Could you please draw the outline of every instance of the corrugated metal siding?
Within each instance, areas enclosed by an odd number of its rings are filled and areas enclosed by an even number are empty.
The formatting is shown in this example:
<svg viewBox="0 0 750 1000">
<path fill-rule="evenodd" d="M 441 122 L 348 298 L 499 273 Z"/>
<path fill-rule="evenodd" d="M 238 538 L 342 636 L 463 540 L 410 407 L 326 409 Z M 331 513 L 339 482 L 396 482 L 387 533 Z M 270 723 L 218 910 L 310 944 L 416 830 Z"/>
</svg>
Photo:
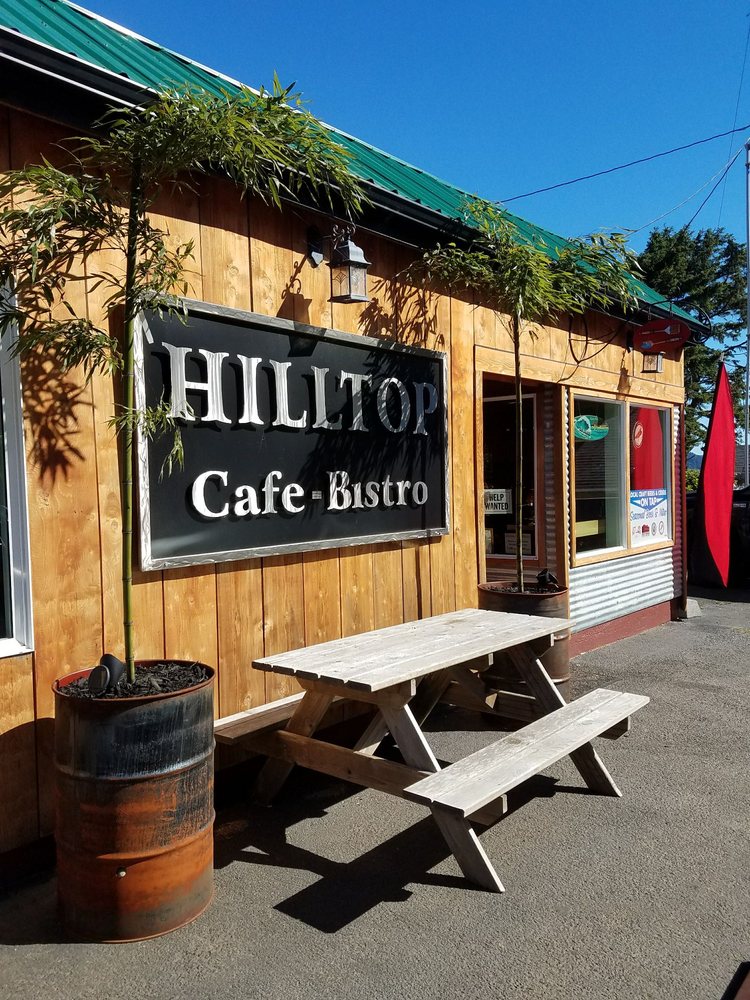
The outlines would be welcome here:
<svg viewBox="0 0 750 1000">
<path fill-rule="evenodd" d="M 574 631 L 579 631 L 672 599 L 675 592 L 675 580 L 672 549 L 666 549 L 573 568 L 570 571 L 570 616 L 575 622 Z"/>
<path fill-rule="evenodd" d="M 680 425 L 680 406 L 674 406 L 674 491 L 676 496 L 673 534 L 675 544 L 673 550 L 674 597 L 681 596 L 683 589 L 683 549 L 682 538 L 683 532 L 681 487 L 682 479 L 682 455 Z"/>
<path fill-rule="evenodd" d="M 64 0 L 4 0 L 0 6 L 0 26 L 108 72 L 117 74 L 153 90 L 194 86 L 216 93 L 236 91 L 236 83 L 223 75 Z M 352 154 L 352 170 L 362 179 L 382 189 L 451 219 L 461 219 L 467 201 L 472 195 L 350 135 L 326 126 Z M 523 238 L 538 243 L 552 252 L 567 245 L 566 240 L 511 213 L 506 213 Z M 633 287 L 643 303 L 663 305 L 663 296 L 634 278 Z M 670 310 L 685 319 L 695 320 L 675 305 Z"/>
</svg>

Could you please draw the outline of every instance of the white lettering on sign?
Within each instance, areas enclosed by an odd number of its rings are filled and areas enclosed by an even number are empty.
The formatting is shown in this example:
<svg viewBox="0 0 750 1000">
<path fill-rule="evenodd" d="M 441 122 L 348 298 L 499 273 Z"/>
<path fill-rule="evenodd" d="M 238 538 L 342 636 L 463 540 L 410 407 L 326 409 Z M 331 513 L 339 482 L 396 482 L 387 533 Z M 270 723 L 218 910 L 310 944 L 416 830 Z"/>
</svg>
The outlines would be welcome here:
<svg viewBox="0 0 750 1000">
<path fill-rule="evenodd" d="M 377 401 L 378 414 L 384 427 L 392 433 L 403 433 L 408 423 L 411 412 L 409 398 L 403 383 L 394 376 L 383 380 L 378 388 Z M 394 426 L 389 417 L 387 406 L 388 389 L 392 387 L 395 389 L 399 399 L 400 411 L 400 419 L 398 424 Z"/>
<path fill-rule="evenodd" d="M 192 504 L 197 513 L 206 518 L 213 519 L 224 518 L 232 514 L 237 517 L 259 516 L 279 513 L 275 500 L 280 494 L 280 506 L 287 513 L 294 514 L 304 512 L 305 505 L 293 502 L 304 498 L 304 489 L 299 483 L 289 483 L 282 488 L 278 484 L 282 477 L 282 473 L 275 470 L 269 472 L 259 490 L 250 485 L 244 484 L 237 487 L 232 493 L 230 499 L 218 505 L 208 506 L 207 491 L 214 495 L 219 494 L 219 487 L 228 487 L 228 473 L 223 470 L 211 470 L 201 474 L 195 479 L 191 491 Z M 261 498 L 263 502 L 262 509 L 260 504 Z"/>
<path fill-rule="evenodd" d="M 330 369 L 310 366 L 311 376 L 290 370 L 293 363 L 238 355 L 230 356 L 239 366 L 241 414 L 235 423 L 259 427 L 268 426 L 302 429 L 311 428 L 334 432 L 344 430 L 340 401 L 337 415 L 331 415 L 327 393 Z M 425 382 L 405 382 L 389 375 L 373 386 L 374 375 L 341 371 L 337 375 L 331 374 L 330 382 L 347 392 L 351 403 L 351 430 L 369 432 L 371 428 L 365 424 L 365 392 L 374 393 L 375 411 L 382 426 L 392 434 L 406 433 L 410 427 L 413 435 L 427 435 L 426 418 L 437 411 L 439 398 L 436 386 Z M 190 422 L 232 424 L 232 420 L 226 416 L 223 394 L 223 370 L 230 353 L 180 347 L 164 342 L 163 346 L 169 354 L 172 392 L 170 407 L 170 416 Z M 290 413 L 290 379 L 305 378 L 312 383 L 310 406 L 295 414 Z M 263 415 L 260 411 L 259 381 L 262 373 L 268 378 L 271 398 L 275 400 L 275 413 Z M 201 357 L 206 369 L 206 378 L 202 380 L 187 379 L 186 364 L 197 355 Z M 205 415 L 197 417 L 187 399 L 187 391 L 205 393 Z"/>
<path fill-rule="evenodd" d="M 229 355 L 223 352 L 214 352 L 202 349 L 197 352 L 203 356 L 207 364 L 207 380 L 202 382 L 188 381 L 185 374 L 185 362 L 188 355 L 192 353 L 190 348 L 174 346 L 165 342 L 164 346 L 169 353 L 172 388 L 171 417 L 192 421 L 196 419 L 186 397 L 186 390 L 201 391 L 207 393 L 207 411 L 203 421 L 230 424 L 230 419 L 226 417 L 223 407 L 221 376 L 221 367 L 223 362 Z"/>
<path fill-rule="evenodd" d="M 371 481 L 364 484 L 364 491 L 362 482 L 351 483 L 349 475 L 345 470 L 329 471 L 328 510 L 337 510 L 374 508 L 381 502 L 386 507 L 414 505 L 423 506 L 428 500 L 428 489 L 426 484 L 420 481 L 413 483 L 407 480 L 393 482 L 387 475 L 382 483 Z"/>
<path fill-rule="evenodd" d="M 194 510 L 201 516 L 212 520 L 225 518 L 231 515 L 242 518 L 278 514 L 281 510 L 290 514 L 299 514 L 305 510 L 305 490 L 299 483 L 288 483 L 282 486 L 282 473 L 277 470 L 269 471 L 259 488 L 245 483 L 229 491 L 228 472 L 224 470 L 210 470 L 200 474 L 194 481 L 191 490 L 191 500 Z M 328 473 L 329 484 L 327 506 L 328 511 L 344 511 L 350 509 L 372 509 L 381 505 L 385 507 L 425 506 L 429 493 L 426 483 L 419 481 L 401 480 L 393 481 L 387 474 L 383 481 L 352 482 L 347 471 L 337 470 Z M 322 499 L 318 496 L 311 495 L 311 499 Z"/>
<path fill-rule="evenodd" d="M 428 434 L 425 425 L 425 417 L 433 413 L 437 409 L 438 397 L 436 387 L 430 383 L 414 383 L 416 397 L 415 401 L 416 421 L 414 434 Z"/>
</svg>

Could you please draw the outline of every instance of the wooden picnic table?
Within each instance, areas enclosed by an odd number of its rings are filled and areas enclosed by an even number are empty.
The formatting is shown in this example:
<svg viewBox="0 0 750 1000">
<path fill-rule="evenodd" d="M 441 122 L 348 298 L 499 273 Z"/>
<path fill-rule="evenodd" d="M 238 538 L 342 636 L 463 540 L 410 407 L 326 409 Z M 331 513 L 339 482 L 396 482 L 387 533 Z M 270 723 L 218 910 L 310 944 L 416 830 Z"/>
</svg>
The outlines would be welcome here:
<svg viewBox="0 0 750 1000">
<path fill-rule="evenodd" d="M 589 787 L 606 795 L 621 794 L 590 742 L 594 735 L 617 736 L 626 730 L 630 715 L 649 700 L 642 696 L 600 689 L 567 705 L 531 647 L 571 626 L 569 620 L 465 609 L 255 660 L 253 668 L 294 676 L 304 693 L 218 723 L 216 737 L 229 743 L 236 737 L 250 738 L 249 747 L 269 756 L 258 777 L 255 795 L 266 804 L 276 795 L 295 764 L 428 805 L 457 862 L 468 879 L 488 889 L 503 892 L 502 885 L 470 822 L 489 824 L 504 814 L 506 791 L 568 755 Z M 482 679 L 497 652 L 504 650 L 533 697 L 540 719 L 441 770 L 421 725 L 442 698 L 487 712 L 487 688 Z M 330 744 L 314 735 L 331 704 L 340 697 L 373 705 L 379 710 L 353 749 Z M 395 739 L 404 764 L 377 756 L 378 748 L 388 733 Z M 269 731 L 268 718 L 276 725 L 288 717 L 285 728 Z"/>
</svg>

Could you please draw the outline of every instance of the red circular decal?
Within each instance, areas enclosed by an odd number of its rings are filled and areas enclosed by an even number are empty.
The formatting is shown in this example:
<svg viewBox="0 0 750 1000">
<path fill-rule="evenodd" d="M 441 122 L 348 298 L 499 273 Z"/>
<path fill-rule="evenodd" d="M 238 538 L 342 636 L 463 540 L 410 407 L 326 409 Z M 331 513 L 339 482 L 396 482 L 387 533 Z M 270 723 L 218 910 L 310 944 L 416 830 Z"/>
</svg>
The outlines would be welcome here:
<svg viewBox="0 0 750 1000">
<path fill-rule="evenodd" d="M 644 429 L 643 424 L 637 420 L 633 427 L 632 436 L 632 443 L 634 448 L 639 448 L 642 446 L 644 437 Z"/>
</svg>

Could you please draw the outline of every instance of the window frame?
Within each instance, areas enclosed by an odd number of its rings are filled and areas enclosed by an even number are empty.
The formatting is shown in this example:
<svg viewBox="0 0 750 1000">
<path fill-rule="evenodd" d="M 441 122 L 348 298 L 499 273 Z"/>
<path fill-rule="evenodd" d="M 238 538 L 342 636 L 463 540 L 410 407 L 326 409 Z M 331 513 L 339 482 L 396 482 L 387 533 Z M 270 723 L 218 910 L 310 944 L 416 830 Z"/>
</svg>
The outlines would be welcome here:
<svg viewBox="0 0 750 1000">
<path fill-rule="evenodd" d="M 19 358 L 12 353 L 18 336 L 14 325 L 0 335 L 0 404 L 2 408 L 3 438 L 0 442 L 0 459 L 5 465 L 8 512 L 10 579 L 11 637 L 0 637 L 0 659 L 33 652 L 33 617 L 27 493 L 27 482 L 24 439 L 22 394 Z"/>
<path fill-rule="evenodd" d="M 612 395 L 594 390 L 571 390 L 569 395 L 568 425 L 569 480 L 568 484 L 570 517 L 570 564 L 572 568 L 585 565 L 638 555 L 658 550 L 671 549 L 675 546 L 675 448 L 674 403 L 631 397 L 620 399 Z M 621 459 L 624 464 L 622 479 L 625 491 L 622 508 L 624 545 L 599 549 L 579 554 L 576 550 L 576 510 L 574 430 L 575 402 L 580 400 L 607 401 L 622 406 L 623 434 L 624 447 Z M 647 407 L 666 412 L 668 418 L 666 422 L 669 438 L 669 459 L 666 463 L 669 488 L 669 523 L 671 536 L 665 540 L 644 545 L 632 546 L 629 525 L 629 514 L 631 485 L 631 444 L 630 421 L 632 407 L 638 408 Z"/>
<path fill-rule="evenodd" d="M 534 555 L 523 555 L 524 566 L 528 564 L 532 568 L 540 563 L 540 543 L 541 533 L 537 514 L 539 507 L 539 494 L 538 490 L 540 478 L 539 467 L 540 451 L 538 441 L 538 418 L 539 414 L 538 393 L 534 391 L 529 391 L 525 386 L 522 395 L 522 400 L 531 400 L 533 416 L 533 453 L 535 520 L 534 535 Z M 487 566 L 491 563 L 498 567 L 504 567 L 515 563 L 517 555 L 504 553 L 488 553 L 484 551 Z M 482 415 L 487 402 L 515 402 L 512 383 L 508 383 L 512 393 L 507 395 L 499 396 L 482 397 Z M 484 496 L 483 488 L 480 494 L 480 502 L 483 514 L 481 528 L 485 527 Z M 484 469 L 481 470 L 482 484 L 484 489 Z M 482 427 L 483 440 L 487 437 Z M 528 433 L 528 429 L 524 428 L 524 434 Z M 484 537 L 483 529 L 480 538 Z"/>
</svg>

